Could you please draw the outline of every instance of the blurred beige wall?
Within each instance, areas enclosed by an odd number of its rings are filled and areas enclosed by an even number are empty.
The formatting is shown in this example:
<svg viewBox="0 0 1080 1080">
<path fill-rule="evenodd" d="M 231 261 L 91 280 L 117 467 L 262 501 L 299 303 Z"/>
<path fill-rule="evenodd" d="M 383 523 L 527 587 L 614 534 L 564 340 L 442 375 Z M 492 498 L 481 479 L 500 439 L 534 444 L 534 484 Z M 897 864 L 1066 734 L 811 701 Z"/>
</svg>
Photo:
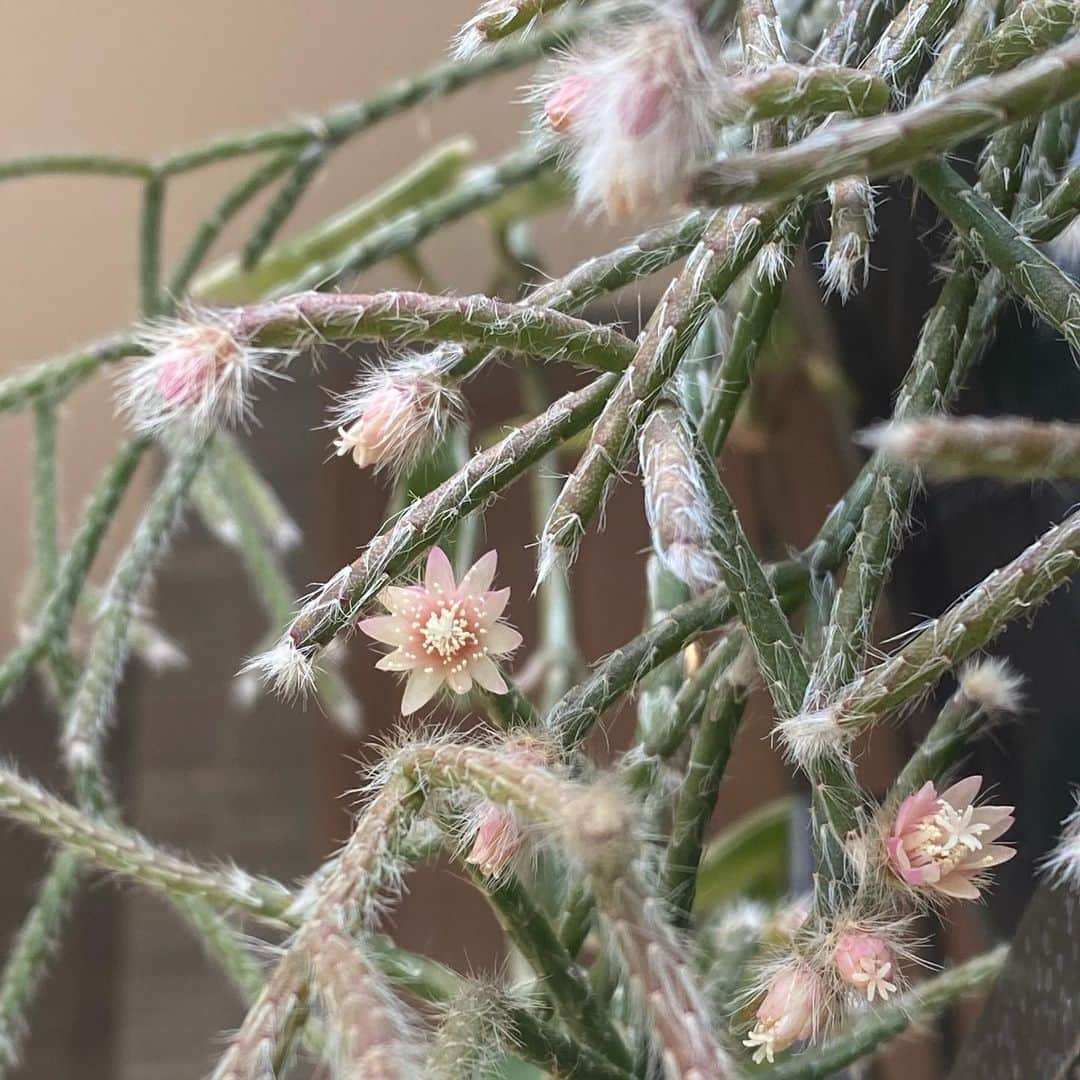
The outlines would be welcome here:
<svg viewBox="0 0 1080 1080">
<path fill-rule="evenodd" d="M 214 133 L 266 125 L 320 111 L 333 103 L 365 96 L 395 78 L 443 59 L 448 40 L 472 8 L 471 0 L 184 0 L 95 0 L 25 3 L 1 0 L 3 46 L 0 67 L 0 155 L 52 150 L 103 150 L 150 156 L 202 141 Z M 0 277 L 5 345 L 0 360 L 3 374 L 128 324 L 136 311 L 135 262 L 139 183 L 126 178 L 29 178 L 0 185 Z M 305 227 L 384 181 L 439 141 L 464 131 L 474 134 L 482 157 L 510 146 L 526 121 L 525 109 L 515 103 L 524 73 L 517 73 L 385 123 L 342 149 L 301 205 L 289 228 Z M 68 524 L 118 436 L 106 384 L 100 379 L 81 389 L 69 407 L 62 432 L 63 480 Z M 0 594 L 9 601 L 0 618 L 0 645 L 10 639 L 7 610 L 26 569 L 30 428 L 24 417 L 0 417 L 0 445 L 7 467 L 0 476 L 0 497 L 10 513 L 0 548 Z M 195 174 L 171 185 L 167 208 L 165 271 L 198 221 L 248 165 L 242 160 Z M 440 285 L 457 290 L 483 289 L 493 260 L 476 225 L 465 222 L 430 241 L 423 249 Z M 602 242 L 580 223 L 556 214 L 547 224 L 543 246 L 555 271 Z M 407 283 L 400 271 L 389 266 L 369 275 L 363 284 L 373 288 Z M 218 251 L 228 250 L 239 232 L 233 228 Z"/>
</svg>

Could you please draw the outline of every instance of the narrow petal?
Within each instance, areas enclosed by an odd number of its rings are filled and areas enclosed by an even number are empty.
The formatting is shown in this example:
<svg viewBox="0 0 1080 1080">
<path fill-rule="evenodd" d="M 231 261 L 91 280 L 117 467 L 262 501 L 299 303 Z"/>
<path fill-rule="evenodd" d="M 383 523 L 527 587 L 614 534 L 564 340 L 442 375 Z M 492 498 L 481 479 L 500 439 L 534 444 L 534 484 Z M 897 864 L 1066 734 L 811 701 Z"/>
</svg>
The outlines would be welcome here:
<svg viewBox="0 0 1080 1080">
<path fill-rule="evenodd" d="M 973 884 L 970 878 L 961 873 L 952 873 L 934 886 L 939 892 L 956 899 L 979 900 L 981 895 L 978 888 Z"/>
<path fill-rule="evenodd" d="M 927 781 L 920 789 L 902 802 L 898 811 L 892 835 L 901 835 L 915 823 L 934 811 L 938 798 L 936 789 L 931 781 Z"/>
<path fill-rule="evenodd" d="M 507 605 L 511 591 L 509 587 L 490 592 L 483 599 L 481 605 L 482 614 L 485 620 L 494 621 L 501 616 Z"/>
<path fill-rule="evenodd" d="M 446 681 L 451 690 L 458 694 L 463 694 L 467 693 L 472 689 L 473 681 L 471 676 L 467 670 L 457 670 L 449 672 L 446 676 Z"/>
<path fill-rule="evenodd" d="M 417 660 L 407 654 L 400 648 L 378 659 L 375 666 L 379 670 L 395 672 L 412 670 L 418 666 Z"/>
<path fill-rule="evenodd" d="M 974 775 L 963 779 L 954 784 L 942 793 L 941 799 L 951 805 L 959 811 L 963 811 L 966 807 L 974 803 L 982 784 L 982 776 Z"/>
<path fill-rule="evenodd" d="M 988 828 L 979 835 L 979 839 L 984 846 L 989 844 L 996 840 L 1009 830 L 1016 820 L 1010 813 L 1003 816 L 994 816 L 992 820 L 980 819 L 978 810 L 974 818 L 974 822 L 987 824 Z"/>
<path fill-rule="evenodd" d="M 479 598 L 488 591 L 496 573 L 498 555 L 496 551 L 492 550 L 483 555 L 470 569 L 466 574 L 459 587 L 463 593 Z"/>
<path fill-rule="evenodd" d="M 429 702 L 439 689 L 443 681 L 441 673 L 434 671 L 428 671 L 421 669 L 413 669 L 408 679 L 402 701 L 401 710 L 402 715 L 409 715 Z"/>
<path fill-rule="evenodd" d="M 402 615 L 413 610 L 424 593 L 417 587 L 386 586 L 379 595 L 379 600 L 393 615 Z"/>
<path fill-rule="evenodd" d="M 1016 849 L 1006 845 L 991 844 L 984 847 L 971 862 L 978 867 L 983 868 L 998 865 L 1008 861 L 1016 855 Z"/>
<path fill-rule="evenodd" d="M 427 559 L 424 584 L 427 590 L 449 596 L 455 591 L 456 587 L 452 566 L 446 554 L 439 546 L 431 548 Z"/>
<path fill-rule="evenodd" d="M 391 645 L 401 645 L 406 644 L 409 638 L 408 624 L 398 616 L 388 615 L 371 617 L 360 621 L 357 625 L 360 630 L 377 641 Z"/>
<path fill-rule="evenodd" d="M 485 689 L 497 694 L 505 694 L 509 688 L 497 667 L 490 658 L 483 656 L 472 661 L 469 666 L 470 673 L 476 682 Z"/>
<path fill-rule="evenodd" d="M 488 629 L 483 641 L 489 653 L 493 655 L 505 655 L 515 650 L 523 641 L 522 635 L 518 631 L 503 623 L 497 623 Z"/>
</svg>

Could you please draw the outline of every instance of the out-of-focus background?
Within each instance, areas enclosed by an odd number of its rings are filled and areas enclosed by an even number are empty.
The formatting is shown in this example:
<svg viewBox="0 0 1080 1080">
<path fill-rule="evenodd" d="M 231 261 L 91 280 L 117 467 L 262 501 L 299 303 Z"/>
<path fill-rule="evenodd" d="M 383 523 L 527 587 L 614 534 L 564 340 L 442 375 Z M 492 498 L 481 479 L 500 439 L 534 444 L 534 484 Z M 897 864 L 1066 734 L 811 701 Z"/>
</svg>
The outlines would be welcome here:
<svg viewBox="0 0 1080 1080">
<path fill-rule="evenodd" d="M 0 154 L 93 148 L 148 156 L 198 142 L 214 133 L 269 124 L 365 95 L 396 77 L 438 61 L 473 0 L 387 4 L 370 0 L 211 0 L 18 4 L 3 2 L 3 62 L 0 66 Z M 127 818 L 159 841 L 289 879 L 309 871 L 344 837 L 362 742 L 336 733 L 318 712 L 264 701 L 245 711 L 228 696 L 233 674 L 267 628 L 234 558 L 191 520 L 175 543 L 152 601 L 160 623 L 189 651 L 192 669 L 155 679 L 134 667 L 121 695 L 112 766 Z M 76 921 L 43 999 L 21 1076 L 170 1080 L 201 1075 L 217 1053 L 218 1036 L 243 1015 L 239 998 L 201 955 L 196 940 L 161 905 L 118 884 L 94 880 L 80 898 Z M 23 180 L 0 185 L 0 275 L 4 328 L 3 373 L 127 325 L 135 314 L 137 182 L 74 177 Z M 755 402 L 724 462 L 756 544 L 768 558 L 808 541 L 855 465 L 827 359 L 834 340 L 805 274 L 796 277 L 780 363 L 765 364 Z M 379 527 L 384 495 L 346 461 L 327 462 L 326 387 L 343 390 L 357 361 L 333 353 L 318 384 L 305 374 L 266 397 L 249 444 L 306 533 L 291 566 L 299 589 L 330 574 Z M 289 232 L 308 226 L 380 184 L 446 137 L 467 132 L 477 140 L 477 161 L 511 146 L 526 123 L 518 73 L 491 81 L 377 127 L 339 151 L 293 217 Z M 641 621 L 645 532 L 639 493 L 625 484 L 612 504 L 606 533 L 587 542 L 575 579 L 583 651 L 591 660 L 636 633 Z M 421 872 L 393 925 L 404 944 L 478 971 L 500 963 L 495 925 L 467 886 L 449 873 Z M 0 535 L 0 589 L 6 601 L 0 641 L 12 643 L 18 595 L 26 569 L 30 431 L 25 416 L 0 420 L 0 494 L 9 525 Z M 74 396 L 62 427 L 63 484 L 69 522 L 119 436 L 107 379 L 95 378 Z M 766 741 L 767 719 L 760 707 L 745 731 L 717 816 L 723 822 L 796 787 Z M 515 588 L 511 614 L 528 636 L 536 620 L 529 602 L 533 554 L 528 492 L 522 487 L 486 516 L 487 539 L 501 549 L 501 579 Z M 484 290 L 496 269 L 494 249 L 482 224 L 473 217 L 422 245 L 433 288 Z M 2 744 L 28 771 L 54 779 L 55 722 L 38 693 L 30 692 L 3 715 Z M 167 209 L 166 266 L 219 195 L 249 167 L 244 160 L 197 173 L 172 186 Z M 6 829 L 1 833 L 0 933 L 9 934 L 29 903 L 46 854 L 42 846 Z M 558 273 L 622 235 L 559 212 L 544 219 L 538 237 L 546 271 Z M 393 725 L 398 694 L 391 678 L 373 671 L 374 652 L 356 639 L 348 668 L 365 706 L 368 735 Z M 519 412 L 518 385 L 505 372 L 477 387 L 473 401 L 477 433 Z M 935 1077 L 944 1030 L 900 1052 L 896 1075 Z M 874 745 L 866 776 L 880 788 L 895 767 L 894 734 L 886 734 Z M 390 263 L 365 276 L 363 288 L 416 284 L 405 269 Z M 955 955 L 966 954 L 983 936 L 974 917 L 948 933 Z M 917 313 L 889 328 L 899 351 L 918 322 Z M 219 247 L 226 253 L 255 212 L 242 216 Z M 625 299 L 620 314 L 637 319 L 636 300 Z"/>
</svg>

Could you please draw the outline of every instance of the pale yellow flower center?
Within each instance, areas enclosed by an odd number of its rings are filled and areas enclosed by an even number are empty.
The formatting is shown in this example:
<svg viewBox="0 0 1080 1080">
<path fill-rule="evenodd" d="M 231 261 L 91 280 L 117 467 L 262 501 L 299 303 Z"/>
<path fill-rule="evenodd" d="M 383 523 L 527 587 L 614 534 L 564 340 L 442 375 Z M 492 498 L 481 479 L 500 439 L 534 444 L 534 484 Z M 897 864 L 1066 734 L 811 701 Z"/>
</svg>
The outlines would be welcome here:
<svg viewBox="0 0 1080 1080">
<path fill-rule="evenodd" d="M 967 854 L 979 851 L 984 846 L 980 836 L 989 829 L 989 824 L 973 822 L 974 806 L 967 806 L 961 812 L 944 800 L 939 800 L 936 811 L 922 820 L 912 836 L 909 850 L 917 859 L 936 862 L 954 867 L 962 862 Z"/>
<path fill-rule="evenodd" d="M 444 661 L 453 658 L 464 648 L 476 642 L 476 636 L 469 630 L 467 621 L 456 603 L 442 608 L 437 612 L 431 614 L 422 629 L 424 650 L 430 653 L 437 653 Z"/>
</svg>

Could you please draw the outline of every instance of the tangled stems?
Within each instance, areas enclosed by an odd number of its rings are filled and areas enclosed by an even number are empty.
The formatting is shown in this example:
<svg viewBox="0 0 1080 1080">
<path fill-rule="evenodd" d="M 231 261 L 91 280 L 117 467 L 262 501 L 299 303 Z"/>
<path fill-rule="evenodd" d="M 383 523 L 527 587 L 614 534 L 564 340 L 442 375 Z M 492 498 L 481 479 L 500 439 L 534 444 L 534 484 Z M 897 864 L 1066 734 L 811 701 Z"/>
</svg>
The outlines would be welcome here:
<svg viewBox="0 0 1080 1080">
<path fill-rule="evenodd" d="M 768 198 L 787 198 L 821 189 L 827 182 L 854 174 L 863 174 L 871 178 L 900 171 L 973 137 L 1040 113 L 1080 93 L 1080 39 L 1073 39 L 1002 75 L 977 78 L 937 97 L 896 114 L 831 126 L 790 147 L 724 160 L 700 172 L 692 185 L 693 199 L 718 206 Z"/>
<path fill-rule="evenodd" d="M 1056 589 L 1067 583 L 1080 566 L 1080 511 L 1045 533 L 1011 562 L 993 572 L 939 618 L 932 621 L 895 655 L 865 673 L 836 695 L 825 712 L 829 725 L 835 725 L 846 739 L 935 683 L 942 675 L 991 640 L 1012 619 L 1037 607 Z"/>
<path fill-rule="evenodd" d="M 1080 348 L 1080 290 L 1074 281 L 1021 235 L 1007 219 L 973 191 L 948 164 L 930 160 L 913 170 L 916 180 L 978 252 L 998 270 L 1016 293 L 1061 333 L 1073 348 Z"/>
<path fill-rule="evenodd" d="M 699 333 L 717 297 L 722 296 L 775 229 L 786 207 L 779 204 L 754 205 L 715 215 L 681 273 L 667 289 L 647 327 L 637 353 L 607 403 L 596 424 L 585 453 L 564 486 L 546 524 L 541 540 L 539 577 L 543 578 L 560 559 L 570 561 L 589 522 L 600 510 L 620 468 L 630 454 L 642 427 L 665 384 L 675 373 L 685 353 Z"/>
<path fill-rule="evenodd" d="M 523 474 L 527 468 L 565 440 L 581 431 L 596 417 L 615 383 L 615 375 L 605 375 L 583 388 L 563 396 L 540 415 L 513 431 L 495 446 L 474 456 L 469 463 L 428 495 L 415 502 L 393 522 L 384 527 L 355 562 L 344 568 L 313 600 L 305 604 L 289 628 L 285 639 L 289 648 L 310 659 L 352 621 L 386 583 L 402 575 L 434 543 L 470 513 Z"/>
</svg>

